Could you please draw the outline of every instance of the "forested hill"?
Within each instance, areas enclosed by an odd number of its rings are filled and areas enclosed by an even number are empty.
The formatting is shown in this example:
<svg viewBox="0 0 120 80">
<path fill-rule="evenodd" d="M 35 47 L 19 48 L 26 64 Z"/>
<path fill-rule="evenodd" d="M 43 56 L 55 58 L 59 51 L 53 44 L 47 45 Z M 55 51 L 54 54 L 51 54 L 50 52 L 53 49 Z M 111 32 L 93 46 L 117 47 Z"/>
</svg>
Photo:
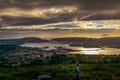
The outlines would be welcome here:
<svg viewBox="0 0 120 80">
<path fill-rule="evenodd" d="M 49 42 L 46 40 L 34 37 L 27 37 L 29 38 L 25 38 L 15 39 L 1 39 L 0 41 L 0 45 L 9 44 L 13 44 L 11 45 L 15 44 L 13 45 L 18 45 L 26 43 L 36 43 L 45 42 Z"/>
<path fill-rule="evenodd" d="M 83 38 L 71 37 L 69 38 L 60 38 L 52 39 L 52 41 L 56 41 L 60 43 L 64 43 L 69 44 L 72 46 L 78 46 L 91 47 L 115 47 L 120 48 L 120 37 L 115 37 L 101 38 Z"/>
<path fill-rule="evenodd" d="M 76 46 L 91 47 L 111 47 L 120 48 L 120 37 L 115 37 L 101 38 L 82 38 L 74 37 L 70 37 L 68 38 L 57 38 L 49 40 L 51 41 L 55 41 L 59 43 L 70 44 L 72 46 Z M 1 39 L 0 41 L 0 45 L 7 45 L 5 44 L 12 45 L 10 44 L 15 45 L 19 45 L 27 43 L 39 43 L 44 42 L 48 42 L 50 41 L 46 40 L 34 37 L 30 37 L 26 38 L 14 39 Z"/>
</svg>

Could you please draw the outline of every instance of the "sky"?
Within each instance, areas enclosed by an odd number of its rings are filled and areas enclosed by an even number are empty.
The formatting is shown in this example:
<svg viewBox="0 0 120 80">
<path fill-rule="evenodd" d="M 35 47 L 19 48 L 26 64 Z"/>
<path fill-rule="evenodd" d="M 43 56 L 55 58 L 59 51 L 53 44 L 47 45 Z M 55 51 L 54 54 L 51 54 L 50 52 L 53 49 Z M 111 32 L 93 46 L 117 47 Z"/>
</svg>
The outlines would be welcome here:
<svg viewBox="0 0 120 80">
<path fill-rule="evenodd" d="M 25 37 L 32 37 L 47 38 L 68 37 L 83 37 L 92 38 L 111 37 L 120 37 L 120 4 L 120 0 L 0 0 L 0 39 L 20 38 Z"/>
</svg>

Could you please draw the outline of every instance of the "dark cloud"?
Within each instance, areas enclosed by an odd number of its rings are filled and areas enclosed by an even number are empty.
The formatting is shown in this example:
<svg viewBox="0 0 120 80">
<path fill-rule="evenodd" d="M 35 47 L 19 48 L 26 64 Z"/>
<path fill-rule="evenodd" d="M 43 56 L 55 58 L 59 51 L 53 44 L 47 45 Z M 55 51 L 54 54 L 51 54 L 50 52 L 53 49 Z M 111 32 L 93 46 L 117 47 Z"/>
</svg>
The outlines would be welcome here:
<svg viewBox="0 0 120 80">
<path fill-rule="evenodd" d="M 0 9 L 1 11 L 6 12 L 6 14 L 2 14 L 2 12 L 0 14 L 0 24 L 9 25 L 26 25 L 43 24 L 52 23 L 68 21 L 81 20 L 95 20 L 112 19 L 120 19 L 120 15 L 119 17 L 120 11 L 120 0 L 0 0 Z M 44 12 L 43 13 L 43 14 L 39 16 L 37 16 L 29 15 L 31 10 L 35 10 L 33 9 L 40 9 L 39 12 Z M 62 11 L 57 12 L 53 14 L 53 13 L 51 12 L 56 10 L 52 10 L 50 11 L 45 13 L 44 9 L 45 10 L 50 9 L 52 8 L 61 9 Z M 74 11 L 69 12 L 70 9 L 72 9 L 71 6 L 73 6 L 77 8 L 78 9 L 72 10 Z M 10 10 L 14 8 L 15 10 L 16 8 L 15 12 L 14 10 L 11 12 L 15 14 L 12 14 L 12 16 Z M 16 13 L 16 11 L 19 11 L 22 12 L 20 16 L 19 13 L 20 12 Z M 22 15 L 24 12 L 25 10 L 26 14 L 27 15 Z M 49 18 L 43 17 L 41 16 L 43 15 L 48 17 Z M 64 7 L 67 7 L 67 9 L 64 9 Z M 40 13 L 36 14 L 36 15 L 40 15 L 38 14 Z M 48 13 L 50 14 L 45 14 Z M 25 16 L 28 15 L 30 16 Z"/>
<path fill-rule="evenodd" d="M 119 9 L 120 8 L 119 3 L 120 5 L 120 1 L 118 0 L 75 0 L 80 2 L 77 3 L 80 3 L 81 3 L 82 7 L 81 5 L 82 9 L 91 10 L 102 10 L 109 9 L 107 10 L 112 9 L 117 9 L 115 8 Z M 78 4 L 78 5 L 79 5 L 80 4 Z"/>
<path fill-rule="evenodd" d="M 79 17 L 76 16 L 78 16 L 78 12 L 77 14 L 73 13 L 68 13 L 70 14 L 66 13 L 64 14 L 57 14 L 57 15 L 53 17 L 48 19 L 36 17 L 23 17 L 9 16 L 1 16 L 2 22 L 1 20 L 1 24 L 8 25 L 16 26 L 16 25 L 20 26 L 18 25 L 37 25 L 42 24 L 53 23 L 64 22 L 73 21 L 74 18 L 78 18 L 79 19 L 80 15 L 81 17 L 87 14 L 80 14 Z"/>
<path fill-rule="evenodd" d="M 89 14 L 80 14 L 76 13 L 78 14 L 73 13 L 67 14 L 68 13 L 64 14 L 58 15 L 56 17 L 50 18 L 48 19 L 36 17 L 22 17 L 8 16 L 2 16 L 1 19 L 2 21 L 0 23 L 1 25 L 5 24 L 3 25 L 10 26 L 8 25 L 14 26 L 29 25 L 39 25 L 51 23 L 68 22 L 73 21 L 74 21 L 74 18 L 76 20 L 77 18 L 78 21 L 82 19 L 80 18 L 83 17 Z M 91 15 L 93 16 L 86 17 L 83 19 L 81 20 L 98 20 L 113 19 L 120 18 L 120 16 L 118 15 L 114 15 L 116 16 L 112 15 L 107 16 L 105 15 Z"/>
<path fill-rule="evenodd" d="M 120 1 L 118 0 L 0 0 L 0 7 L 3 8 L 7 8 L 14 7 L 24 9 L 29 9 L 34 8 L 38 7 L 36 8 L 42 7 L 46 7 L 61 6 L 70 6 L 72 5 L 79 6 L 80 10 L 82 7 L 82 9 L 91 10 L 96 10 L 101 9 L 99 10 L 110 9 L 114 9 L 118 8 L 119 10 L 120 5 L 119 7 Z"/>
<path fill-rule="evenodd" d="M 90 16 L 82 20 L 105 20 L 108 19 L 106 20 L 116 19 L 120 19 L 120 14 L 119 16 L 120 13 L 115 13 L 117 14 L 96 14 L 92 16 Z"/>
<path fill-rule="evenodd" d="M 64 1 L 58 0 L 50 0 L 52 1 L 46 0 L 0 0 L 1 8 L 8 8 L 12 7 L 10 8 L 14 7 L 22 9 L 26 9 L 39 8 L 39 7 L 42 8 L 48 7 L 59 6 L 71 5 L 72 3 L 71 2 L 75 3 L 72 1 L 74 0 L 62 0 Z"/>
<path fill-rule="evenodd" d="M 46 19 L 34 17 L 22 17 L 8 16 L 3 16 L 1 17 L 2 19 L 1 23 L 7 26 L 10 25 L 14 26 L 17 25 L 29 25 L 42 24 L 51 23 L 52 21 Z"/>
</svg>

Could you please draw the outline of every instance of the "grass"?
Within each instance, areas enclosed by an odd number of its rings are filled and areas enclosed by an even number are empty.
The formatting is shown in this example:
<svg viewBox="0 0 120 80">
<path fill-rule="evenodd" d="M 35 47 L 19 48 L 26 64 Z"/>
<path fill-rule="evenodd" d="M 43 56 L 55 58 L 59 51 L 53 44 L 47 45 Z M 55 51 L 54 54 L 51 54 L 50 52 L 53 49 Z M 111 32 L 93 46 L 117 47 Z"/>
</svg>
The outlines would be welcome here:
<svg viewBox="0 0 120 80">
<path fill-rule="evenodd" d="M 74 80 L 74 68 L 75 64 L 59 64 L 55 65 L 47 65 L 39 66 L 25 67 L 21 67 L 5 68 L 0 68 L 0 80 L 37 80 L 38 76 L 44 74 L 46 74 L 51 75 L 53 79 L 51 80 Z M 120 64 L 115 64 L 111 63 L 107 64 L 99 64 L 95 63 L 97 64 L 80 64 L 80 77 L 81 79 L 79 80 L 120 80 Z"/>
</svg>

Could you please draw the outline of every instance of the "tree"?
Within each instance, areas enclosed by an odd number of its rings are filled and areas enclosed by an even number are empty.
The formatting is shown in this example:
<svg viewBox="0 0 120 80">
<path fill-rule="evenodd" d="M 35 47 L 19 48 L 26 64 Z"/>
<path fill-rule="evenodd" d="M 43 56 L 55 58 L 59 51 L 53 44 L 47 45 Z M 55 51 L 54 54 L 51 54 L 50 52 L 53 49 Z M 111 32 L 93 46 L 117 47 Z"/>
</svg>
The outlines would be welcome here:
<svg viewBox="0 0 120 80">
<path fill-rule="evenodd" d="M 50 63 L 52 64 L 56 64 L 60 63 L 60 59 L 58 55 L 57 56 L 56 52 L 54 52 L 50 59 Z"/>
</svg>

